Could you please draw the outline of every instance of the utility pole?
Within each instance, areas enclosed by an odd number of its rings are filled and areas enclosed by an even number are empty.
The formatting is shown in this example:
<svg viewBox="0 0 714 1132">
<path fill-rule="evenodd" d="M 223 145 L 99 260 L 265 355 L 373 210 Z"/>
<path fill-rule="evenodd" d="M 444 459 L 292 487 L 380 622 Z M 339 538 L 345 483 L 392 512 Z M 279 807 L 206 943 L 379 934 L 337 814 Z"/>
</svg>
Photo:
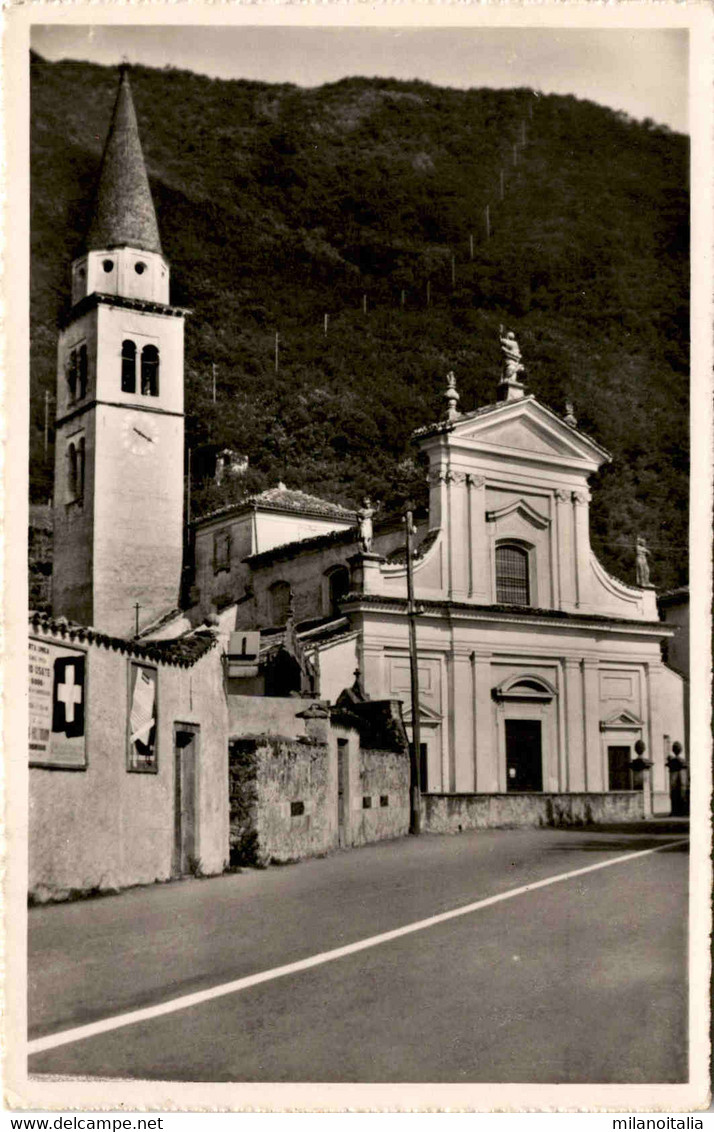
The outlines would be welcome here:
<svg viewBox="0 0 714 1132">
<path fill-rule="evenodd" d="M 134 607 L 135 609 L 135 637 L 138 637 L 139 633 L 139 614 L 140 606 L 139 602 L 136 602 Z"/>
<path fill-rule="evenodd" d="M 329 317 L 328 313 L 324 313 L 324 335 L 327 336 L 328 332 L 328 325 Z"/>
<path fill-rule="evenodd" d="M 214 405 L 216 401 L 216 364 L 212 362 L 212 396 Z"/>
<path fill-rule="evenodd" d="M 470 233 L 469 239 L 470 249 L 470 258 L 472 262 L 474 258 L 474 240 L 473 233 Z"/>
<path fill-rule="evenodd" d="M 409 832 L 416 836 L 421 832 L 420 733 L 419 686 L 416 629 L 416 606 L 414 601 L 412 536 L 415 531 L 412 510 L 407 510 L 405 515 L 407 578 L 407 612 L 409 627 L 409 643 L 412 713 L 412 742 L 410 755 L 411 773 L 410 806 L 410 825 Z"/>
<path fill-rule="evenodd" d="M 186 519 L 187 533 L 190 529 L 191 517 L 191 449 L 187 448 L 187 477 L 186 500 Z"/>
</svg>

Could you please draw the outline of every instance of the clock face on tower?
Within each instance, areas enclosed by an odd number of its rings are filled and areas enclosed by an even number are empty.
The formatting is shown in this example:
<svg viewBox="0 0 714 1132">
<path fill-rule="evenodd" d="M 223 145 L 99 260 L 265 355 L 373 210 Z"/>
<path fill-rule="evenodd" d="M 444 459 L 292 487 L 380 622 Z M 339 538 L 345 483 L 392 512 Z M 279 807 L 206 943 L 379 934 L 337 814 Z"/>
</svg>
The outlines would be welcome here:
<svg viewBox="0 0 714 1132">
<path fill-rule="evenodd" d="M 122 434 L 123 444 L 126 450 L 134 455 L 141 456 L 158 451 L 159 433 L 153 422 L 145 416 L 130 412 L 125 414 L 122 427 Z"/>
</svg>

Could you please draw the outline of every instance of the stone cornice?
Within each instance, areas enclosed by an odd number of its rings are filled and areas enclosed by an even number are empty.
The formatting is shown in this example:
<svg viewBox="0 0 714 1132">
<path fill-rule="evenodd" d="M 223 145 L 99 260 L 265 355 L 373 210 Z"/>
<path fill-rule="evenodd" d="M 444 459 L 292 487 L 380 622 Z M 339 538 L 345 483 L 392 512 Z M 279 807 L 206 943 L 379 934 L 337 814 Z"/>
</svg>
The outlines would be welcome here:
<svg viewBox="0 0 714 1132">
<path fill-rule="evenodd" d="M 184 317 L 192 313 L 191 309 L 161 303 L 154 301 L 98 292 L 94 292 L 89 295 L 85 296 L 71 308 L 67 315 L 61 318 L 59 322 L 60 328 L 64 329 L 83 314 L 87 313 L 101 305 L 110 306 L 170 317 Z"/>
<path fill-rule="evenodd" d="M 417 597 L 417 603 L 421 610 L 420 619 L 435 617 L 475 621 L 483 623 L 500 623 L 530 626 L 544 626 L 565 630 L 585 630 L 608 634 L 627 633 L 654 638 L 668 638 L 673 636 L 676 630 L 660 622 L 639 621 L 606 616 L 568 613 L 558 610 L 535 609 L 530 612 L 523 608 L 513 609 L 502 606 L 475 605 L 443 599 L 430 600 Z M 363 595 L 354 593 L 346 596 L 341 605 L 345 612 L 386 612 L 406 616 L 407 599 L 389 595 Z"/>
</svg>

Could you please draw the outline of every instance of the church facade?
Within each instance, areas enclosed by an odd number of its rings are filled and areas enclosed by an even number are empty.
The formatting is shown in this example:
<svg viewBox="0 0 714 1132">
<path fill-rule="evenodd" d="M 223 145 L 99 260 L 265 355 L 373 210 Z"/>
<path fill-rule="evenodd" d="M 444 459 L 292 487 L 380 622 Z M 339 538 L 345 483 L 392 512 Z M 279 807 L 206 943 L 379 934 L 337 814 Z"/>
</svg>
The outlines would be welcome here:
<svg viewBox="0 0 714 1132">
<path fill-rule="evenodd" d="M 512 332 L 501 336 L 504 363 L 493 404 L 459 413 L 455 378 L 449 374 L 446 416 L 414 436 L 428 461 L 429 507 L 416 517 L 413 569 L 420 696 L 412 704 L 405 534 L 402 516 L 384 516 L 369 502 L 358 512 L 281 485 L 197 521 L 188 540 L 184 520 L 184 310 L 169 303 L 169 266 L 162 251 L 127 74 L 123 71 L 100 174 L 95 211 L 84 252 L 72 264 L 72 307 L 60 333 L 58 350 L 54 533 L 53 615 L 31 621 L 31 804 L 36 884 L 47 889 L 98 884 L 105 874 L 121 885 L 232 862 L 237 843 L 262 843 L 267 856 L 299 855 L 407 832 L 408 740 L 417 710 L 424 828 L 454 830 L 474 825 L 595 821 L 669 811 L 667 756 L 684 737 L 682 678 L 662 661 L 662 646 L 676 631 L 660 621 L 643 551 L 637 588 L 610 577 L 591 552 L 588 479 L 611 457 L 567 416 L 561 417 L 524 390 L 519 348 Z M 323 766 L 319 797 L 311 795 L 309 758 Z M 241 801 L 242 782 L 257 799 L 255 813 Z M 92 817 L 98 804 L 109 815 L 101 831 Z M 289 782 L 291 797 L 278 797 L 276 784 Z M 194 586 L 181 584 L 190 565 Z"/>
</svg>

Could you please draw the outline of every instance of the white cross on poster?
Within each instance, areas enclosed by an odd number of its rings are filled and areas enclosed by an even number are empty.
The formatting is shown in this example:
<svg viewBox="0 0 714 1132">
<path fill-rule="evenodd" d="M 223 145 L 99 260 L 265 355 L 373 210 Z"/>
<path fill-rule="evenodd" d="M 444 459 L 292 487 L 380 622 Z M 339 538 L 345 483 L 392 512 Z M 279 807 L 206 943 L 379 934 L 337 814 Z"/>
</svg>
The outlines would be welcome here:
<svg viewBox="0 0 714 1132">
<path fill-rule="evenodd" d="M 29 759 L 31 765 L 81 769 L 86 768 L 86 653 L 81 650 L 68 648 L 40 638 L 29 638 Z"/>
</svg>

